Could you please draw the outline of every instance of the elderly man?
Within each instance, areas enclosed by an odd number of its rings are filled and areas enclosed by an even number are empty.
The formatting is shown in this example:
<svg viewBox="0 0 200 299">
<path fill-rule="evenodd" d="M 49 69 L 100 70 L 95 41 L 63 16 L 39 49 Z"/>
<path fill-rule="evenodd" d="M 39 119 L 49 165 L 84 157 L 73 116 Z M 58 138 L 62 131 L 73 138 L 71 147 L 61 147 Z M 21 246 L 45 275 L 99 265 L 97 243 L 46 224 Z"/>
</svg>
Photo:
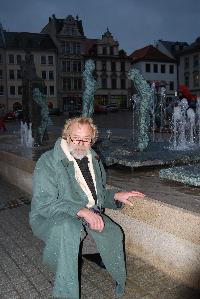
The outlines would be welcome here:
<svg viewBox="0 0 200 299">
<path fill-rule="evenodd" d="M 128 199 L 131 196 L 144 197 L 142 193 L 134 191 L 130 192 L 115 192 L 105 188 L 106 180 L 104 168 L 98 156 L 91 148 L 97 137 L 97 130 L 91 118 L 79 117 L 68 120 L 65 125 L 62 133 L 62 137 L 57 140 L 53 149 L 43 154 L 36 164 L 34 173 L 33 196 L 30 215 L 30 222 L 34 234 L 45 242 L 45 246 L 43 254 L 43 261 L 51 270 L 55 272 L 55 280 L 53 294 L 56 298 L 62 298 L 79 299 L 78 258 L 81 232 L 84 227 L 94 240 L 107 270 L 116 282 L 116 293 L 117 297 L 121 297 L 124 293 L 126 274 L 123 247 L 123 235 L 120 227 L 108 218 L 103 212 L 105 208 L 112 208 L 116 209 L 120 207 L 124 204 L 133 205 Z"/>
</svg>

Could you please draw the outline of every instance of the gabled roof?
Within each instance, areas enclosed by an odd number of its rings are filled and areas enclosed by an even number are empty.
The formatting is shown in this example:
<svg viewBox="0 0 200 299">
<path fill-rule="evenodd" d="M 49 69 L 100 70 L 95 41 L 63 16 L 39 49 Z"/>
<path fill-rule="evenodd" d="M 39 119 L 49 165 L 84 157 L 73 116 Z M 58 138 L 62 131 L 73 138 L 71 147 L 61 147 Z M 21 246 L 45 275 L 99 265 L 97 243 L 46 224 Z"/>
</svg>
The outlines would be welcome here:
<svg viewBox="0 0 200 299">
<path fill-rule="evenodd" d="M 162 43 L 165 48 L 174 56 L 189 46 L 187 42 L 183 42 L 175 41 L 177 42 L 172 41 L 168 41 L 158 40 L 158 42 Z"/>
<path fill-rule="evenodd" d="M 167 62 L 175 62 L 175 60 L 166 55 L 160 51 L 152 45 L 150 45 L 143 48 L 137 50 L 132 53 L 129 57 L 132 58 L 133 62 L 144 60 L 147 61 Z"/>
<path fill-rule="evenodd" d="M 0 48 L 4 48 L 5 47 L 4 40 L 3 32 L 4 31 L 0 32 Z"/>
<path fill-rule="evenodd" d="M 183 55 L 186 54 L 197 52 L 200 52 L 200 37 L 197 37 L 195 41 L 189 46 L 182 51 L 181 50 L 180 57 L 183 53 Z"/>
<path fill-rule="evenodd" d="M 84 37 L 84 32 L 82 22 L 82 20 L 79 20 L 78 16 L 77 15 L 76 20 L 73 16 L 69 15 L 67 18 L 63 19 L 65 18 L 59 19 L 61 18 L 56 18 L 55 14 L 53 14 L 52 17 L 49 17 L 49 22 L 53 22 L 55 25 L 57 35 L 61 30 L 62 32 L 63 27 L 66 22 L 66 21 L 70 20 L 75 23 L 76 23 L 78 30 L 80 34 L 80 35 Z"/>
<path fill-rule="evenodd" d="M 54 43 L 48 34 L 35 33 L 23 32 L 8 32 L 4 31 L 5 40 L 6 46 L 6 48 L 13 49 L 35 49 L 40 50 L 57 49 Z"/>
</svg>

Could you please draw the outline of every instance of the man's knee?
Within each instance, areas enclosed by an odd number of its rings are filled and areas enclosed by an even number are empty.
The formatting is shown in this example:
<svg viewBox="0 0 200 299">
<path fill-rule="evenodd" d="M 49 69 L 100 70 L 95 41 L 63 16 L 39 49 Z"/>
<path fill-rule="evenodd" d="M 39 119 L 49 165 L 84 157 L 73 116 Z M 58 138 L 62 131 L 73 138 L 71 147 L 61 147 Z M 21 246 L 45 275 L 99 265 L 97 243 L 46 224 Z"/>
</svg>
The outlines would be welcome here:
<svg viewBox="0 0 200 299">
<path fill-rule="evenodd" d="M 110 217 L 104 216 L 105 228 L 104 227 L 105 231 L 106 231 L 110 234 L 115 233 L 113 234 L 117 234 L 120 238 L 120 235 L 123 239 L 123 231 L 121 227 L 116 223 L 109 218 Z"/>
<path fill-rule="evenodd" d="M 59 217 L 55 217 L 52 222 L 52 229 L 58 230 L 61 232 L 66 232 L 69 234 L 74 234 L 78 233 L 80 234 L 81 227 L 82 225 L 80 221 L 76 218 L 69 215 L 63 215 Z"/>
</svg>

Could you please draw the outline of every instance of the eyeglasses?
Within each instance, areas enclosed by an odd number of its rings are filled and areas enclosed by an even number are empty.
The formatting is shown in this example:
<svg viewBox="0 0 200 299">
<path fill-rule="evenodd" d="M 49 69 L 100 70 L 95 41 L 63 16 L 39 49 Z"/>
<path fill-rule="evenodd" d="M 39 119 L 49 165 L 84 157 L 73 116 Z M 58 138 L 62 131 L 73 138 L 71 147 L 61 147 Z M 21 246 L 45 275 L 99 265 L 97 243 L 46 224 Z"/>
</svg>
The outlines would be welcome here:
<svg viewBox="0 0 200 299">
<path fill-rule="evenodd" d="M 72 139 L 70 135 L 69 137 L 71 142 L 75 144 L 76 145 L 77 145 L 81 143 L 86 144 L 90 144 L 91 143 L 91 139 L 89 138 L 90 139 L 86 138 L 81 139 L 75 138 Z"/>
</svg>

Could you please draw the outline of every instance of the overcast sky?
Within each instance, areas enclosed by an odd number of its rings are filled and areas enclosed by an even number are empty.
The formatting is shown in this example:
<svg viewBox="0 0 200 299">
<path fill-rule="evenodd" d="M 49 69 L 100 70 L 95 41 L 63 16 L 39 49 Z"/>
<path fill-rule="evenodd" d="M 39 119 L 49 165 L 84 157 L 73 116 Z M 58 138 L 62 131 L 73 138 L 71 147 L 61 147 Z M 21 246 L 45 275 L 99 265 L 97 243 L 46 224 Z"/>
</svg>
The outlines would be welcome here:
<svg viewBox="0 0 200 299">
<path fill-rule="evenodd" d="M 54 14 L 59 18 L 64 18 L 71 14 L 75 17 L 78 13 L 79 18 L 83 21 L 85 35 L 89 38 L 100 38 L 108 26 L 115 39 L 117 39 L 120 45 L 129 54 L 133 51 L 150 44 L 159 39 L 171 41 L 185 41 L 189 43 L 193 42 L 200 34 L 200 0 L 103 0 L 19 0 L 15 1 L 11 0 L 0 0 L 0 21 L 6 30 L 20 32 L 20 31 L 35 32 L 39 32 L 48 22 L 48 18 Z"/>
</svg>

